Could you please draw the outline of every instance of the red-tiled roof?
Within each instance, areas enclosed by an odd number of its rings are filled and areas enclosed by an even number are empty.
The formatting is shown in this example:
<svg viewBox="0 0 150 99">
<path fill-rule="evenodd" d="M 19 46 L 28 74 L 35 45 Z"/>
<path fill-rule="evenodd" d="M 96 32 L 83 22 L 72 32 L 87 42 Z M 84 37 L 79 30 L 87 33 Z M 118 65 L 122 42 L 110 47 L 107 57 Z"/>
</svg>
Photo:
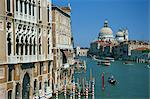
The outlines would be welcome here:
<svg viewBox="0 0 150 99">
<path fill-rule="evenodd" d="M 140 48 L 133 49 L 136 50 L 141 51 L 149 49 L 149 48 L 144 47 L 140 47 Z"/>
</svg>

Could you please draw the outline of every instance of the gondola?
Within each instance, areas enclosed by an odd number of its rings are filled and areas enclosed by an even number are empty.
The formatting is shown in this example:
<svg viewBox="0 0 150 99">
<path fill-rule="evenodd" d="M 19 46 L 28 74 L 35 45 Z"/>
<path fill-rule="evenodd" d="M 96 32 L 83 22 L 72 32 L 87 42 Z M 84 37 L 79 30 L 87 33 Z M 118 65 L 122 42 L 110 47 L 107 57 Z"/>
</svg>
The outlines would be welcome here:
<svg viewBox="0 0 150 99">
<path fill-rule="evenodd" d="M 116 83 L 116 81 L 114 77 L 113 78 L 113 74 L 112 76 L 108 78 L 108 82 L 113 85 L 117 84 Z"/>
</svg>

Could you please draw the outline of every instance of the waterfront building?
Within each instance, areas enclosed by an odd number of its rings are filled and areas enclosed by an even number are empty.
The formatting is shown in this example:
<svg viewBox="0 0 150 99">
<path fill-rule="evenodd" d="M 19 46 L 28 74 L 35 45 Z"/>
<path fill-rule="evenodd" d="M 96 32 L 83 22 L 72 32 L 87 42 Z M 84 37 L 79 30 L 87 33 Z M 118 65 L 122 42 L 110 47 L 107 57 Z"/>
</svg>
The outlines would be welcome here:
<svg viewBox="0 0 150 99">
<path fill-rule="evenodd" d="M 76 56 L 87 56 L 87 54 L 89 50 L 88 48 L 80 48 L 80 46 L 77 46 L 75 50 Z"/>
<path fill-rule="evenodd" d="M 52 25 L 51 2 L 48 2 L 48 0 L 0 0 L 0 41 L 1 39 L 0 46 L 0 95 L 1 99 L 18 99 L 49 98 L 52 96 L 52 68 L 53 64 L 52 41 Z"/>
<path fill-rule="evenodd" d="M 112 49 L 113 50 L 112 53 L 113 51 L 113 56 L 116 58 L 121 58 L 126 59 L 132 56 L 132 55 L 131 51 L 135 49 L 141 48 L 145 47 L 143 48 L 149 48 L 149 44 L 147 42 L 135 40 L 128 40 L 130 41 L 126 41 L 119 43 L 119 44 L 114 46 Z"/>
<path fill-rule="evenodd" d="M 150 63 L 150 48 L 142 47 L 140 48 L 138 48 L 131 50 L 131 53 L 132 57 L 131 57 L 134 61 L 139 62 L 141 62 L 146 63 L 144 62 Z"/>
<path fill-rule="evenodd" d="M 53 5 L 52 10 L 52 22 L 53 22 L 52 26 L 53 44 L 54 60 L 53 69 L 53 89 L 55 94 L 57 90 L 61 91 L 63 88 L 64 83 L 64 79 L 66 79 L 66 81 L 67 85 L 71 84 L 71 79 L 73 75 L 72 69 L 71 65 L 72 66 L 74 62 L 73 57 L 74 53 L 73 48 L 73 41 L 71 29 L 71 10 L 69 6 L 67 7 L 60 7 L 62 8 Z"/>
<path fill-rule="evenodd" d="M 114 45 L 114 43 L 110 41 L 106 41 L 98 40 L 93 42 L 92 42 L 90 46 L 90 48 L 88 54 L 95 55 L 99 57 L 107 56 L 108 57 L 112 55 L 112 48 Z"/>
</svg>

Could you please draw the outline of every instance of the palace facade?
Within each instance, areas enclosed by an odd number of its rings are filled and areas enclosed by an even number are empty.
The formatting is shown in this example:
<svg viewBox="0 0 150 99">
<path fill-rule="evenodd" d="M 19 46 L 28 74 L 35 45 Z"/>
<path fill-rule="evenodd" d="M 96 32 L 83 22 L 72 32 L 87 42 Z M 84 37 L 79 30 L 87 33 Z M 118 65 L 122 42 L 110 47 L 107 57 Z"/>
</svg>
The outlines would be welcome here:
<svg viewBox="0 0 150 99">
<path fill-rule="evenodd" d="M 53 58 L 52 47 L 53 49 L 52 40 L 52 21 L 51 2 L 47 0 L 0 0 L 0 56 L 0 98 L 3 99 L 18 99 L 49 98 L 52 96 L 52 74 L 53 62 Z"/>
</svg>

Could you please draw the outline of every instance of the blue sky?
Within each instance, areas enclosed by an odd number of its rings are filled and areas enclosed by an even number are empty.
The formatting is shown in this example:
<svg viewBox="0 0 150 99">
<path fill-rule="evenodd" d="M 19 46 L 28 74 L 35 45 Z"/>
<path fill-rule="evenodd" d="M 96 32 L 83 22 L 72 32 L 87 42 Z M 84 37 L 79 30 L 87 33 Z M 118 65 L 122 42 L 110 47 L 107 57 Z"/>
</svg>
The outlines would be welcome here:
<svg viewBox="0 0 150 99">
<path fill-rule="evenodd" d="M 117 32 L 119 28 L 126 27 L 129 29 L 129 39 L 146 40 L 150 39 L 150 34 L 149 25 L 150 19 L 149 21 L 150 11 L 150 4 L 149 0 L 70 0 L 71 2 L 72 14 L 71 19 L 72 17 L 72 34 L 73 32 L 75 46 L 78 45 L 84 47 L 89 47 L 91 42 L 96 39 L 100 30 L 103 25 L 105 19 L 108 19 L 109 23 L 113 31 L 113 36 Z M 54 4 L 59 5 L 57 6 L 67 5 L 67 1 L 69 0 L 52 0 Z"/>
</svg>

